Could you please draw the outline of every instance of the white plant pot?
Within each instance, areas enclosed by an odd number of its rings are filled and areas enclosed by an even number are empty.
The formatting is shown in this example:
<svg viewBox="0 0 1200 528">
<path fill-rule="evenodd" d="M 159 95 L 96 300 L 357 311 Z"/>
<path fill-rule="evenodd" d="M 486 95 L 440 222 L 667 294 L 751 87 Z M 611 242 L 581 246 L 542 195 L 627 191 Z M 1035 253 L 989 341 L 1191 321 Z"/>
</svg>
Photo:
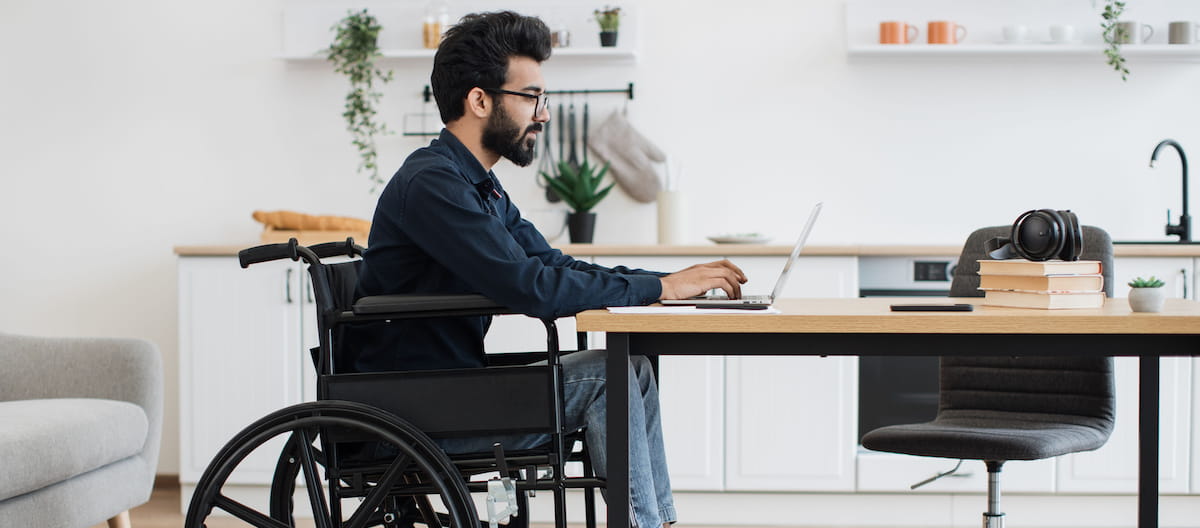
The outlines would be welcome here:
<svg viewBox="0 0 1200 528">
<path fill-rule="evenodd" d="M 1161 312 L 1166 298 L 1165 288 L 1160 287 L 1154 288 L 1131 288 L 1128 298 L 1131 310 L 1135 312 Z"/>
</svg>

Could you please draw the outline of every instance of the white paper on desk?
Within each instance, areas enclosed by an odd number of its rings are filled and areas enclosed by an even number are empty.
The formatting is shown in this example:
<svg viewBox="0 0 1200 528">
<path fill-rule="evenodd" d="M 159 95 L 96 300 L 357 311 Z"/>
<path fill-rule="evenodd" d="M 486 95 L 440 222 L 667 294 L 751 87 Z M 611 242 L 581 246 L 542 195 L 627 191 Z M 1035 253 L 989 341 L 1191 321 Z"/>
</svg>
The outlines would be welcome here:
<svg viewBox="0 0 1200 528">
<path fill-rule="evenodd" d="M 773 307 L 752 310 L 746 309 L 722 308 L 710 308 L 700 309 L 695 306 L 627 306 L 625 307 L 607 307 L 608 312 L 616 314 L 781 314 L 779 310 Z"/>
</svg>

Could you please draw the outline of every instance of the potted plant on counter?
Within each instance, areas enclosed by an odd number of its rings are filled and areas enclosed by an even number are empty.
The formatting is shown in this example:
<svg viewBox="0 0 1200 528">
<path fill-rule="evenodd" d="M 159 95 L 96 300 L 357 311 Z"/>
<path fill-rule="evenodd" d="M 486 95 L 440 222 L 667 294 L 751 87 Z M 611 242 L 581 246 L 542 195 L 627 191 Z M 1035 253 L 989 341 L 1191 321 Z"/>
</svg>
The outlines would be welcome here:
<svg viewBox="0 0 1200 528">
<path fill-rule="evenodd" d="M 1153 276 L 1148 279 L 1138 277 L 1127 284 L 1132 288 L 1129 294 L 1129 303 L 1133 312 L 1161 312 L 1165 299 L 1164 281 Z"/>
<path fill-rule="evenodd" d="M 612 190 L 613 182 L 602 188 L 600 184 L 609 167 L 607 162 L 596 172 L 594 167 L 586 162 L 576 167 L 564 160 L 557 164 L 557 175 L 552 176 L 543 171 L 538 174 L 562 199 L 572 211 L 567 218 L 570 243 L 591 243 L 593 238 L 596 214 L 590 211 Z"/>
<path fill-rule="evenodd" d="M 615 47 L 617 43 L 617 38 L 620 21 L 620 8 L 605 6 L 605 9 L 598 9 L 594 11 L 594 16 L 601 29 L 600 34 L 601 47 Z"/>
</svg>

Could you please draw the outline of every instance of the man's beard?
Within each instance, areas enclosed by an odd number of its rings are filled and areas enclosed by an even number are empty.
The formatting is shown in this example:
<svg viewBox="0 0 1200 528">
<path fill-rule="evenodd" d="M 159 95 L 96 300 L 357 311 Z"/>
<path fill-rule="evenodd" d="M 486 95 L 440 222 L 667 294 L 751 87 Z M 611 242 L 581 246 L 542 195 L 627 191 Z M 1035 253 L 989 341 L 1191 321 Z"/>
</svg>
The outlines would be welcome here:
<svg viewBox="0 0 1200 528">
<path fill-rule="evenodd" d="M 483 131 L 482 140 L 482 145 L 522 168 L 532 163 L 536 142 L 536 138 L 524 139 L 530 131 L 541 131 L 544 126 L 540 123 L 533 123 L 522 132 L 521 127 L 510 119 L 507 113 L 501 105 L 496 105 L 495 110 L 491 115 Z"/>
</svg>

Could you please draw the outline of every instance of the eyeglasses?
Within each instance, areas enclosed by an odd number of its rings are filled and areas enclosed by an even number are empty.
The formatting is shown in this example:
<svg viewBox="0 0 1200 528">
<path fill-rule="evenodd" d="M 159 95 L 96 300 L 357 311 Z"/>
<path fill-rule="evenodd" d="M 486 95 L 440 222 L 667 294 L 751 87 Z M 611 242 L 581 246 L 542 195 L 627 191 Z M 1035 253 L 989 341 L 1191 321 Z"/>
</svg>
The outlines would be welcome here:
<svg viewBox="0 0 1200 528">
<path fill-rule="evenodd" d="M 480 88 L 487 92 L 495 94 L 502 94 L 513 95 L 536 100 L 533 117 L 536 118 L 548 109 L 548 94 L 544 93 L 540 94 L 531 94 L 517 91 L 513 91 L 501 89 Z"/>
</svg>

